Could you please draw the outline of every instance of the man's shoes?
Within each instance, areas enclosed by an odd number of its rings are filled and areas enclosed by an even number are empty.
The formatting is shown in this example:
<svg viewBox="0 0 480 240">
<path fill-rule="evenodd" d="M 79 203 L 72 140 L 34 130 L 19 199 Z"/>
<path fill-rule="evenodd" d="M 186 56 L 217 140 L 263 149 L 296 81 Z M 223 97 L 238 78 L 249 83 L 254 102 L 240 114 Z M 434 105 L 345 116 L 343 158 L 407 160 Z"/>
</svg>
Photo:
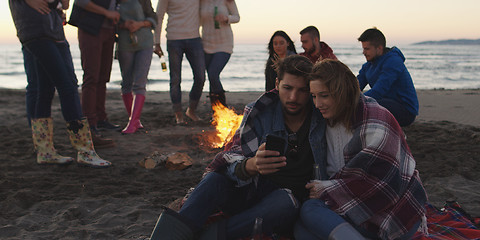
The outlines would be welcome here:
<svg viewBox="0 0 480 240">
<path fill-rule="evenodd" d="M 115 145 L 113 140 L 108 138 L 105 138 L 92 132 L 92 141 L 95 148 L 96 149 L 102 149 L 114 147 Z"/>
<path fill-rule="evenodd" d="M 103 120 L 105 121 L 99 121 L 97 122 L 97 126 L 95 127 L 102 129 L 108 129 L 112 130 L 119 129 L 120 127 L 120 125 L 117 125 L 112 123 L 107 120 Z"/>
<path fill-rule="evenodd" d="M 103 149 L 113 147 L 115 145 L 113 140 L 108 138 L 104 138 L 100 133 L 97 127 L 93 126 L 89 128 L 92 136 L 92 141 L 95 148 L 96 149 Z"/>
</svg>

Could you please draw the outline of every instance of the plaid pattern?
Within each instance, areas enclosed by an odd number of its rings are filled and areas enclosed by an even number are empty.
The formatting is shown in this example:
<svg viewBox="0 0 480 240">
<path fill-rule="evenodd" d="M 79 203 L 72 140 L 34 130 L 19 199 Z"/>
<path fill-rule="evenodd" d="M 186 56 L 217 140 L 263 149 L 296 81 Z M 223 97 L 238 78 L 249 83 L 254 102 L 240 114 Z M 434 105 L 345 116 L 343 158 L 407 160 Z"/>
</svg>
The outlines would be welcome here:
<svg viewBox="0 0 480 240">
<path fill-rule="evenodd" d="M 464 214 L 462 210 L 457 207 L 447 206 L 441 210 L 438 209 L 427 203 L 426 205 L 428 228 L 428 234 L 417 232 L 412 239 L 415 240 L 441 240 L 452 239 L 461 240 L 480 239 L 480 231 Z"/>
<path fill-rule="evenodd" d="M 225 146 L 225 150 L 216 155 L 214 159 L 207 167 L 205 174 L 214 171 L 219 171 L 225 169 L 226 166 L 236 161 L 240 161 L 254 156 L 259 147 L 259 141 L 253 129 L 253 120 L 258 114 L 278 101 L 278 91 L 273 90 L 262 95 L 257 101 L 247 105 L 244 110 L 242 122 L 240 126 L 236 131 L 231 141 Z"/>
<path fill-rule="evenodd" d="M 425 210 L 424 204 L 428 200 L 415 166 L 415 162 L 407 144 L 402 130 L 392 115 L 372 98 L 362 96 L 353 121 L 353 138 L 344 149 L 345 165 L 339 172 L 328 181 L 328 185 L 321 197 L 331 209 L 341 215 L 346 216 L 356 224 L 361 226 L 371 232 L 376 233 L 382 239 L 395 239 L 405 234 L 410 228 L 424 217 Z"/>
</svg>

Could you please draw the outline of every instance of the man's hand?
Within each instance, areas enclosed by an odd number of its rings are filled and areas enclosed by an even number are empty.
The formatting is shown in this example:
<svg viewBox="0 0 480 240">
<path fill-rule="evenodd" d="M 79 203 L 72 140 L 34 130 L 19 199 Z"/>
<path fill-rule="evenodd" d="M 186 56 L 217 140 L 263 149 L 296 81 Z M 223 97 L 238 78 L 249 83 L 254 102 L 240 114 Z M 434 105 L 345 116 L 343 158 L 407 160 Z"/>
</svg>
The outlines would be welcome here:
<svg viewBox="0 0 480 240">
<path fill-rule="evenodd" d="M 255 157 L 248 159 L 246 165 L 246 170 L 251 176 L 258 174 L 264 175 L 274 173 L 278 171 L 282 167 L 286 166 L 286 156 L 280 156 L 280 153 L 276 151 L 266 150 L 265 147 L 266 143 L 262 143 L 264 144 L 260 145 L 258 150 L 256 153 Z"/>
<path fill-rule="evenodd" d="M 310 193 L 309 194 L 309 198 L 320 198 L 320 196 L 323 192 L 325 188 L 323 186 L 319 180 L 314 180 L 306 184 L 305 188 L 308 189 L 309 189 Z"/>
<path fill-rule="evenodd" d="M 160 44 L 155 44 L 154 47 L 154 53 L 158 55 L 160 57 L 162 57 L 164 54 L 161 47 L 160 48 Z"/>
<path fill-rule="evenodd" d="M 38 12 L 45 15 L 50 13 L 51 9 L 48 6 L 48 4 L 46 0 L 25 0 L 26 3 L 32 8 Z"/>
<path fill-rule="evenodd" d="M 112 11 L 108 10 L 105 13 L 105 17 L 106 17 L 112 21 L 114 23 L 112 24 L 117 24 L 120 18 L 120 14 L 116 11 Z"/>
</svg>

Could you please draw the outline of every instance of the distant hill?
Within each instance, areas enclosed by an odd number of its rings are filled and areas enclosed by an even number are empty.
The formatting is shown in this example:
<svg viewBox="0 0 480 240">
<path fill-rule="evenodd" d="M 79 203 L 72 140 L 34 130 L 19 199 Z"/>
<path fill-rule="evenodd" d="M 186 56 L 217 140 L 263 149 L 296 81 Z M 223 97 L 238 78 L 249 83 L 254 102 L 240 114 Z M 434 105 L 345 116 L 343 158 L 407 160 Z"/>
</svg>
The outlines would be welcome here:
<svg viewBox="0 0 480 240">
<path fill-rule="evenodd" d="M 432 41 L 425 41 L 421 42 L 413 43 L 413 45 L 480 45 L 480 39 L 449 39 L 451 40 Z"/>
</svg>

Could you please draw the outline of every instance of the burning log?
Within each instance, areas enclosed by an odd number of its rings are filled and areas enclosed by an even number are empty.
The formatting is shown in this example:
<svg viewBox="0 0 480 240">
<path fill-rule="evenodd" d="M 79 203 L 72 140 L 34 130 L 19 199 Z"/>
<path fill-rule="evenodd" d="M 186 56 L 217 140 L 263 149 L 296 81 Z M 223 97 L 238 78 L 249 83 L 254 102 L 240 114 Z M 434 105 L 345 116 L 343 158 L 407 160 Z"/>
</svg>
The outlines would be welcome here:
<svg viewBox="0 0 480 240">
<path fill-rule="evenodd" d="M 156 151 L 154 153 L 146 157 L 139 162 L 140 166 L 141 166 L 147 169 L 152 169 L 159 165 L 165 165 L 166 168 L 170 170 L 182 170 L 192 166 L 193 162 L 191 158 L 187 154 L 183 153 L 160 153 Z"/>
</svg>

